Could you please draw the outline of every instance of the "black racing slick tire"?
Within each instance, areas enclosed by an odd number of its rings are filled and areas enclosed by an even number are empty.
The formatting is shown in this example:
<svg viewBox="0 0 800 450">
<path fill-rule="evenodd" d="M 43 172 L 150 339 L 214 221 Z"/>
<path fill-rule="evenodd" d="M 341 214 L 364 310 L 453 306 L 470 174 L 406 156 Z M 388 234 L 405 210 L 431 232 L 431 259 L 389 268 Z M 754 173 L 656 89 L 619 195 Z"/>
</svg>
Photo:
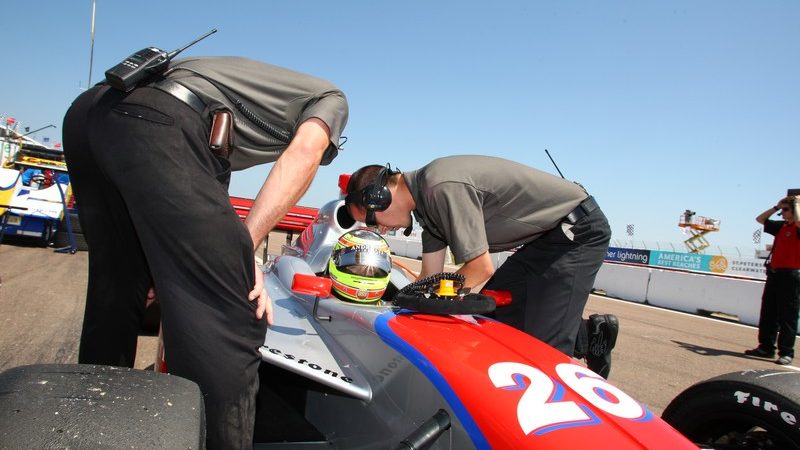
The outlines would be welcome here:
<svg viewBox="0 0 800 450">
<path fill-rule="evenodd" d="M 43 230 L 41 237 L 40 242 L 43 247 L 46 247 L 53 241 L 54 237 L 53 225 L 50 221 L 46 221 L 44 225 Z"/>
<path fill-rule="evenodd" d="M 71 228 L 73 233 L 82 233 L 82 228 L 79 219 L 78 213 L 73 210 L 69 212 L 68 217 L 62 218 L 62 224 L 59 228 L 66 231 L 66 220 L 69 220 Z"/>
<path fill-rule="evenodd" d="M 757 370 L 725 374 L 693 385 L 674 398 L 661 415 L 663 419 L 695 443 L 706 448 L 747 449 L 800 449 L 800 372 L 780 370 Z"/>
<path fill-rule="evenodd" d="M 71 246 L 68 233 L 65 231 L 58 231 L 54 234 L 53 241 L 53 246 L 57 248 L 62 248 Z M 81 251 L 88 251 L 88 246 L 85 237 L 82 233 L 73 233 L 74 243 L 75 241 L 76 250 Z"/>
<path fill-rule="evenodd" d="M 79 364 L 37 364 L 12 368 L 0 373 L 0 448 L 19 449 L 40 449 L 63 448 L 88 449 L 137 448 L 160 449 L 205 449 L 205 414 L 203 396 L 197 384 L 181 377 L 148 371 L 117 367 Z"/>
</svg>

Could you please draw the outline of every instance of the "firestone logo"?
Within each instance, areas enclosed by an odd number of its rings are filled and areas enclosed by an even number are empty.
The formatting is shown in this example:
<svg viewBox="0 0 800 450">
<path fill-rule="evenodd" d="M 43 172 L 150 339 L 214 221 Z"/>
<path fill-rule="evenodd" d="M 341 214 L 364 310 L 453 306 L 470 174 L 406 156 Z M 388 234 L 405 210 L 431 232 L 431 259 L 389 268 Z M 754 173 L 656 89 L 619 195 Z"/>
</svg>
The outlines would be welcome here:
<svg viewBox="0 0 800 450">
<path fill-rule="evenodd" d="M 760 397 L 753 395 L 749 392 L 737 391 L 733 393 L 733 395 L 737 403 L 742 404 L 748 404 L 759 409 L 763 409 L 765 412 L 778 414 L 785 423 L 791 426 L 797 426 L 797 418 L 794 414 L 785 411 L 781 411 L 778 405 L 768 400 L 762 399 Z"/>
</svg>

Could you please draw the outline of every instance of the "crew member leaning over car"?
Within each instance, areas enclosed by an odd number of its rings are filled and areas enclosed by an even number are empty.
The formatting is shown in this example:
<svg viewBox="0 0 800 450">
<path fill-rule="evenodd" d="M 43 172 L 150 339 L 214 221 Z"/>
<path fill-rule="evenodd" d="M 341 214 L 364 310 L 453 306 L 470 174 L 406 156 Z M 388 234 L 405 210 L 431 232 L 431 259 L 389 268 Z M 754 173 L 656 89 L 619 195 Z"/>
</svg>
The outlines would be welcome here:
<svg viewBox="0 0 800 450">
<path fill-rule="evenodd" d="M 76 99 L 64 118 L 64 150 L 72 178 L 80 218 L 89 249 L 89 284 L 78 362 L 133 367 L 137 337 L 147 294 L 154 285 L 160 302 L 168 371 L 197 382 L 205 397 L 208 448 L 251 448 L 260 353 L 272 309 L 259 266 L 254 263 L 254 250 L 307 189 L 320 164 L 328 164 L 337 156 L 339 137 L 347 121 L 348 107 L 344 94 L 328 81 L 248 59 L 232 57 L 206 57 L 173 61 L 163 76 L 141 84 L 128 93 L 103 84 L 91 88 Z M 230 204 L 227 188 L 231 172 L 274 161 L 244 225 Z"/>
<path fill-rule="evenodd" d="M 609 375 L 612 351 L 618 332 L 618 319 L 614 316 L 593 314 L 587 322 L 580 319 L 596 275 L 605 257 L 610 237 L 607 220 L 595 201 L 580 185 L 512 161 L 486 156 L 451 156 L 437 159 L 417 170 L 403 173 L 378 165 L 365 166 L 354 173 L 348 183 L 346 205 L 353 218 L 384 230 L 412 226 L 412 213 L 422 228 L 422 277 L 441 272 L 444 266 L 446 246 L 451 248 L 457 263 L 464 263 L 457 271 L 465 276 L 465 286 L 474 288 L 487 281 L 485 289 L 509 290 L 512 295 L 512 305 L 497 309 L 495 316 L 498 320 L 528 333 L 569 355 L 586 358 L 588 367 L 604 377 Z M 489 253 L 518 248 L 496 272 Z"/>
</svg>

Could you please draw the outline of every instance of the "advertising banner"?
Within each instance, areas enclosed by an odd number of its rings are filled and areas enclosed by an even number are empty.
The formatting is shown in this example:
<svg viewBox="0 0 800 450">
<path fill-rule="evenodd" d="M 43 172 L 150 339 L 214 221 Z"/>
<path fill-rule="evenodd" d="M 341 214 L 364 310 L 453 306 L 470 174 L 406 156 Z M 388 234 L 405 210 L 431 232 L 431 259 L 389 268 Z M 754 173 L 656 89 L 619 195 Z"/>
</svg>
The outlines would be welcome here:
<svg viewBox="0 0 800 450">
<path fill-rule="evenodd" d="M 633 264 L 638 264 L 656 267 L 706 273 L 764 279 L 766 275 L 762 259 L 753 258 L 734 258 L 721 255 L 711 255 L 650 250 L 609 247 L 605 261 Z"/>
<path fill-rule="evenodd" d="M 647 250 L 624 248 L 609 247 L 605 260 L 608 261 L 627 263 L 641 264 L 645 265 L 649 264 L 651 251 Z"/>
</svg>

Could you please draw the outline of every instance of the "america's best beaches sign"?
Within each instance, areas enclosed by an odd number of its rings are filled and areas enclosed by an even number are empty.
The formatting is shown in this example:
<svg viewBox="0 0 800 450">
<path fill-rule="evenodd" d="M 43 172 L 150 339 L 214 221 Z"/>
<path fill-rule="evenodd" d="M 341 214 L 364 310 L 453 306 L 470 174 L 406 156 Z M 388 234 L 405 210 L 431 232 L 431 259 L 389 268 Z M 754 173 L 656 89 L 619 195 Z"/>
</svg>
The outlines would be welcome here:
<svg viewBox="0 0 800 450">
<path fill-rule="evenodd" d="M 609 247 L 605 261 L 681 270 L 764 279 L 766 275 L 762 260 L 753 258 L 733 258 L 720 255 L 711 255 L 625 248 Z"/>
</svg>

